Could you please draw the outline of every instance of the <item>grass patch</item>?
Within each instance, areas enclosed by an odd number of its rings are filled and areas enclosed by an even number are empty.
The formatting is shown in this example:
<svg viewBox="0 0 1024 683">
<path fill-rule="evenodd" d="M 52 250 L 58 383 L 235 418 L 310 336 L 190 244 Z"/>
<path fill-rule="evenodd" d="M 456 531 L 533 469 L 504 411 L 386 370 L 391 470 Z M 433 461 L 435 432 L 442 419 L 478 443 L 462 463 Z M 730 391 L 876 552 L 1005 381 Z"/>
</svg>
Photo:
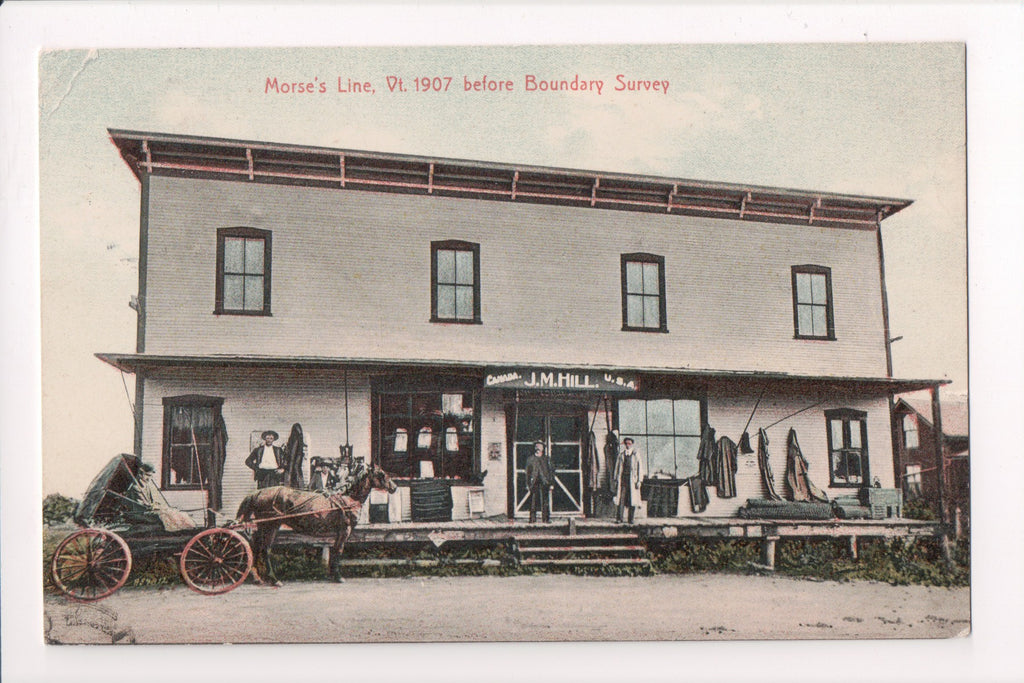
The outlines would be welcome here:
<svg viewBox="0 0 1024 683">
<path fill-rule="evenodd" d="M 761 561 L 760 546 L 756 540 L 683 538 L 675 541 L 655 543 L 650 541 L 650 549 L 652 562 L 656 572 L 670 574 L 684 574 L 714 571 L 729 572 L 748 572 L 751 562 L 756 563 Z"/>
<path fill-rule="evenodd" d="M 953 549 L 954 563 L 950 568 L 944 562 L 938 540 L 928 538 L 908 544 L 902 540 L 860 539 L 859 560 L 851 560 L 846 540 L 780 540 L 777 546 L 776 571 L 781 575 L 832 580 L 872 580 L 898 585 L 922 585 L 951 587 L 970 586 L 970 538 L 961 539 Z M 649 573 L 647 567 L 623 565 L 569 566 L 515 566 L 506 544 L 497 542 L 488 544 L 448 543 L 438 549 L 431 544 L 346 546 L 344 560 L 386 560 L 394 562 L 375 565 L 343 565 L 341 570 L 344 577 L 387 578 L 426 576 L 509 576 L 551 573 L 590 576 L 622 576 Z M 668 541 L 650 539 L 648 543 L 652 571 L 663 574 L 687 574 L 705 572 L 749 573 L 762 559 L 759 539 L 709 539 L 685 537 Z M 319 547 L 279 546 L 273 550 L 276 573 L 282 581 L 328 581 L 332 579 L 322 563 Z M 167 553 L 133 559 L 133 567 L 126 586 L 147 587 L 182 585 L 175 554 Z M 68 526 L 43 528 L 43 566 L 45 591 L 54 591 L 49 570 L 52 555 L 61 540 L 76 529 Z"/>
</svg>

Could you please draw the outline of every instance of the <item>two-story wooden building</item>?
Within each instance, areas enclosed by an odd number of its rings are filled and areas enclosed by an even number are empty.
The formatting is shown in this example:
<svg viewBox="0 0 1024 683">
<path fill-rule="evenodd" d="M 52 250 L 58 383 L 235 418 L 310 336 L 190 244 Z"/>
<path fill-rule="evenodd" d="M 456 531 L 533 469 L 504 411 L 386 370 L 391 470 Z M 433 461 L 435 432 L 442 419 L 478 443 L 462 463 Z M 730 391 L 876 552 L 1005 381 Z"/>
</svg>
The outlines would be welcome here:
<svg viewBox="0 0 1024 683">
<path fill-rule="evenodd" d="M 168 499 L 183 508 L 213 507 L 228 518 L 255 483 L 243 462 L 263 430 L 303 425 L 309 458 L 338 456 L 341 445 L 408 480 L 441 479 L 450 484 L 453 517 L 524 517 L 523 461 L 537 439 L 547 444 L 557 479 L 552 501 L 555 516 L 608 516 L 606 442 L 613 432 L 636 439 L 649 473 L 681 482 L 697 474 L 701 433 L 709 426 L 734 440 L 768 426 L 770 462 L 779 479 L 785 470 L 787 434 L 795 429 L 813 481 L 831 496 L 850 494 L 874 481 L 894 487 L 891 397 L 897 392 L 938 386 L 939 382 L 892 379 L 880 224 L 910 201 L 633 175 L 114 130 L 109 135 L 141 185 L 138 337 L 135 353 L 102 353 L 102 360 L 136 375 L 136 451 L 157 468 Z M 745 501 L 765 494 L 755 456 L 739 454 L 732 491 L 712 490 L 702 513 L 680 500 L 678 515 L 733 516 Z M 412 510 L 405 486 L 389 502 L 389 520 L 409 519 Z"/>
</svg>

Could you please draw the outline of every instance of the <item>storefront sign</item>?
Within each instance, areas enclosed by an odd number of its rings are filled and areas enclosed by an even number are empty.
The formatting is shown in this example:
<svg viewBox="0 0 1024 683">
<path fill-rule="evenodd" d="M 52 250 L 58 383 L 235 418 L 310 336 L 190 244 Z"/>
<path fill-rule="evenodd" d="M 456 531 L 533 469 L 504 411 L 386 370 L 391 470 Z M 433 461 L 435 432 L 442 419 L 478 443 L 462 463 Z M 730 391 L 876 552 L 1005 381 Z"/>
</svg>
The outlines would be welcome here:
<svg viewBox="0 0 1024 683">
<path fill-rule="evenodd" d="M 636 392 L 640 386 L 636 374 L 610 371 L 597 371 L 533 368 L 487 368 L 484 383 L 485 388 L 592 391 L 599 392 Z"/>
</svg>

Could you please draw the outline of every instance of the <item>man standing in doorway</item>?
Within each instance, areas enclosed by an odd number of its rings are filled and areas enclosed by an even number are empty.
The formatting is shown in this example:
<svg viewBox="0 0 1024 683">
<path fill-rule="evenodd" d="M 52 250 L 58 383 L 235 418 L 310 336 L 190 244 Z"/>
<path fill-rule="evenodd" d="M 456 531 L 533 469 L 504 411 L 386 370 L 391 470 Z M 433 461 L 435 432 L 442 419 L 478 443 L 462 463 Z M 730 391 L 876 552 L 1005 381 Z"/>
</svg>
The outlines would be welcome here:
<svg viewBox="0 0 1024 683">
<path fill-rule="evenodd" d="M 542 509 L 542 519 L 545 523 L 550 522 L 550 492 L 553 488 L 553 478 L 549 462 L 545 454 L 545 446 L 543 441 L 536 441 L 534 453 L 528 459 L 526 465 L 526 480 L 530 498 L 530 514 L 529 519 L 530 523 L 535 523 L 538 504 Z"/>
<path fill-rule="evenodd" d="M 634 521 L 635 509 L 641 499 L 640 488 L 644 476 L 642 459 L 634 446 L 634 439 L 628 436 L 623 438 L 623 448 L 616 461 L 612 480 L 615 486 L 613 501 L 617 506 L 617 522 L 623 522 L 626 517 L 631 525 Z"/>
<path fill-rule="evenodd" d="M 245 465 L 253 470 L 254 476 L 258 489 L 279 485 L 283 483 L 286 463 L 284 453 L 282 448 L 273 444 L 280 437 L 274 430 L 267 430 L 261 434 L 264 444 L 255 448 L 246 460 Z"/>
</svg>

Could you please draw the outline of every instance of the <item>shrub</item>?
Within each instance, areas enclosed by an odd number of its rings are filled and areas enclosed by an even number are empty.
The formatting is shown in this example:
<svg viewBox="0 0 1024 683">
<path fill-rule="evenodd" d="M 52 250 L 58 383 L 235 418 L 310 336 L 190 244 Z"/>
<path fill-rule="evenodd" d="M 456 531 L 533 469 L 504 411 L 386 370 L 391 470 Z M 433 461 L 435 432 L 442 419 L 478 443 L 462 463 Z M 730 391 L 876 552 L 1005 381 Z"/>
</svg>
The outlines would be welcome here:
<svg viewBox="0 0 1024 683">
<path fill-rule="evenodd" d="M 689 573 L 707 571 L 745 571 L 752 562 L 760 562 L 760 548 L 757 542 L 747 540 L 684 538 L 677 541 L 650 546 L 653 566 L 657 571 L 668 573 Z"/>
<path fill-rule="evenodd" d="M 934 521 L 939 518 L 931 504 L 923 499 L 909 500 L 904 504 L 902 512 L 904 518 L 925 521 Z"/>
<path fill-rule="evenodd" d="M 78 504 L 77 499 L 69 498 L 58 493 L 54 493 L 45 497 L 42 504 L 42 508 L 43 522 L 45 526 L 56 526 L 67 522 L 71 519 Z"/>
</svg>

